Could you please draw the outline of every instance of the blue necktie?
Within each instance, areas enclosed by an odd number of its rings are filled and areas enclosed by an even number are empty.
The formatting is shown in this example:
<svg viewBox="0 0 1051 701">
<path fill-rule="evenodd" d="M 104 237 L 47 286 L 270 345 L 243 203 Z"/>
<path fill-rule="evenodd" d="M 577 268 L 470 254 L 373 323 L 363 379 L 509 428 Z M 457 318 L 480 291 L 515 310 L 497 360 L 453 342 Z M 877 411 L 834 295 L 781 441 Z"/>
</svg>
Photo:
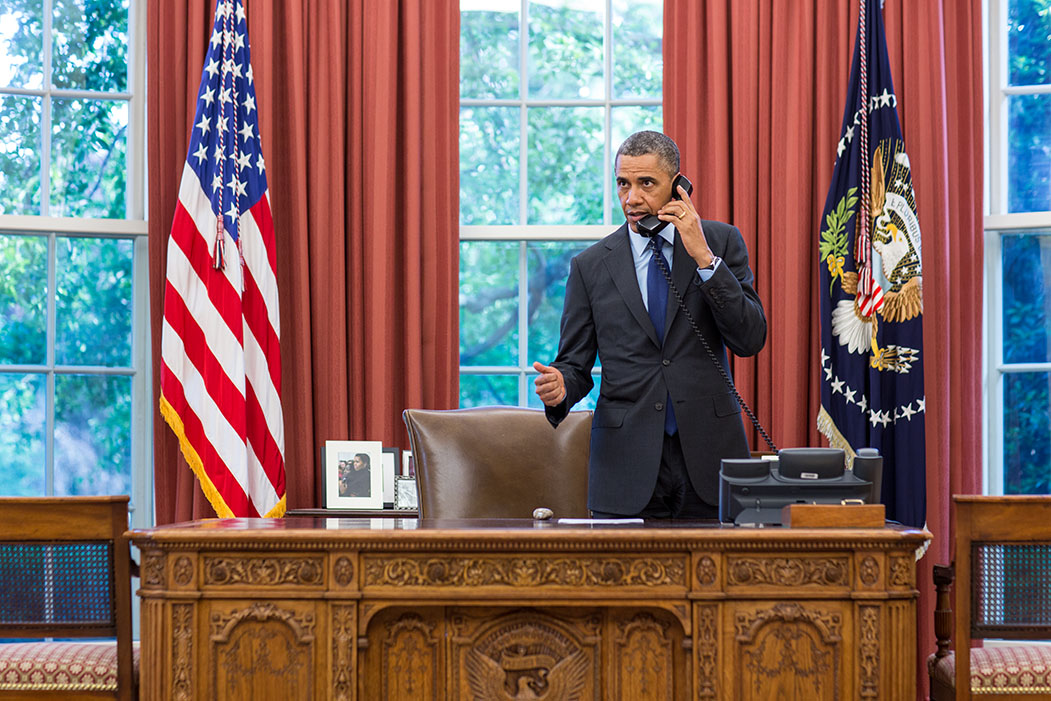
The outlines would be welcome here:
<svg viewBox="0 0 1051 701">
<path fill-rule="evenodd" d="M 668 281 L 658 264 L 658 256 L 663 256 L 661 250 L 665 240 L 659 235 L 654 235 L 651 240 L 652 255 L 649 264 L 647 282 L 648 311 L 656 332 L 658 340 L 663 343 L 669 287 Z M 671 400 L 669 393 L 666 404 L 665 432 L 670 435 L 674 435 L 677 431 L 677 425 Z"/>
</svg>

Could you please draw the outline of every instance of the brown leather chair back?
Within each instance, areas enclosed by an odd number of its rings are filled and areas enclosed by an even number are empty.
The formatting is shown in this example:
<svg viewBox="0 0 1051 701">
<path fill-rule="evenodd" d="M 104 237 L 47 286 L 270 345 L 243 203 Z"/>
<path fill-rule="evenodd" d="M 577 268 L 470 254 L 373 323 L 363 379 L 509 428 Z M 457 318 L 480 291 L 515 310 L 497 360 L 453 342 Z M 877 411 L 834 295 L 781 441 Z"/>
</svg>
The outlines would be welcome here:
<svg viewBox="0 0 1051 701">
<path fill-rule="evenodd" d="M 422 518 L 531 518 L 534 508 L 545 507 L 553 511 L 555 517 L 587 517 L 587 477 L 592 411 L 572 411 L 556 429 L 552 427 L 542 410 L 514 407 L 480 407 L 455 410 L 431 410 L 407 409 L 402 414 L 408 429 L 416 469 L 420 514 Z"/>
</svg>

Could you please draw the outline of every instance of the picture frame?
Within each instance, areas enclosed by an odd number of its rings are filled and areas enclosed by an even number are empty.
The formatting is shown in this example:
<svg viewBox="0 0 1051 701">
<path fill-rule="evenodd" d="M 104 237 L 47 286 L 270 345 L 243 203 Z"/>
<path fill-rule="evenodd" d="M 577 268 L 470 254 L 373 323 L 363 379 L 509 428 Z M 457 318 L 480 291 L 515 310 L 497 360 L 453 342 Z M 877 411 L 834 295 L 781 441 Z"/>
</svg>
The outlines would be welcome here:
<svg viewBox="0 0 1051 701">
<path fill-rule="evenodd" d="M 395 491 L 394 510 L 418 510 L 418 496 L 416 480 L 414 477 L 400 476 L 395 477 Z"/>
<path fill-rule="evenodd" d="M 399 447 L 383 447 L 382 464 L 383 488 L 383 494 L 384 508 L 392 508 L 395 500 L 395 476 L 399 473 L 401 459 L 400 455 L 401 451 Z"/>
<path fill-rule="evenodd" d="M 404 450 L 401 454 L 401 470 L 400 475 L 408 477 L 415 477 L 415 465 L 412 450 Z"/>
<path fill-rule="evenodd" d="M 382 510 L 384 501 L 383 484 L 383 460 L 382 443 L 378 441 L 326 441 L 324 452 L 324 478 L 326 501 L 326 508 Z"/>
</svg>

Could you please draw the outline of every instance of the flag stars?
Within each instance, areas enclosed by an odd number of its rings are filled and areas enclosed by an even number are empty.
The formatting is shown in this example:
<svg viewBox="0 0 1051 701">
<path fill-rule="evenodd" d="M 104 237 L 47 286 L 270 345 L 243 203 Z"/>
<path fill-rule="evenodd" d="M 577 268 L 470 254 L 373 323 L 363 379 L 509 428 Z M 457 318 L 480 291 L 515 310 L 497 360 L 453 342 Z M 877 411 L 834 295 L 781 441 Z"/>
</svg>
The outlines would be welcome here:
<svg viewBox="0 0 1051 701">
<path fill-rule="evenodd" d="M 845 401 L 850 404 L 855 404 L 855 399 L 854 399 L 856 392 L 854 389 L 848 387 L 844 393 Z"/>
<path fill-rule="evenodd" d="M 834 394 L 842 394 L 845 382 L 837 377 L 832 383 L 831 381 L 831 387 Z"/>
<path fill-rule="evenodd" d="M 229 207 L 227 211 L 225 212 L 225 216 L 229 218 L 232 221 L 236 220 L 238 216 L 237 208 L 235 203 L 231 202 Z"/>
<path fill-rule="evenodd" d="M 264 172 L 265 168 L 264 159 L 261 151 L 258 155 L 257 164 L 258 173 L 261 174 Z"/>
<path fill-rule="evenodd" d="M 830 367 L 824 368 L 825 375 L 825 379 L 827 380 L 831 380 L 832 378 L 832 370 L 831 365 Z"/>
<path fill-rule="evenodd" d="M 254 77 L 253 68 L 251 64 L 249 64 L 246 75 L 249 83 L 254 83 Z"/>
<path fill-rule="evenodd" d="M 246 14 L 242 3 L 238 2 L 236 6 L 236 16 L 239 23 L 246 20 Z"/>
<path fill-rule="evenodd" d="M 252 111 L 255 109 L 255 102 L 254 98 L 251 94 L 247 94 L 242 104 L 245 110 L 247 116 L 250 116 Z"/>
<path fill-rule="evenodd" d="M 200 99 L 206 103 L 210 107 L 215 97 L 215 89 L 210 86 L 202 92 Z"/>
<path fill-rule="evenodd" d="M 196 127 L 200 129 L 202 136 L 208 132 L 210 128 L 210 119 L 206 115 L 202 114 L 201 118 Z"/>
<path fill-rule="evenodd" d="M 237 158 L 238 170 L 239 171 L 246 167 L 250 165 L 250 155 L 246 153 L 242 154 Z"/>
<path fill-rule="evenodd" d="M 211 78 L 215 78 L 219 71 L 219 63 L 213 57 L 206 66 L 204 70 L 208 73 Z M 217 36 L 217 34 L 213 34 L 213 44 Z"/>
<path fill-rule="evenodd" d="M 240 131 L 242 138 L 246 141 L 253 137 L 253 127 L 249 121 L 244 122 Z"/>
<path fill-rule="evenodd" d="M 198 149 L 194 152 L 193 156 L 198 159 L 198 167 L 207 157 L 207 150 L 203 142 L 199 144 Z"/>
<path fill-rule="evenodd" d="M 223 88 L 220 93 L 219 97 L 220 103 L 227 103 L 232 101 L 230 88 Z"/>
<path fill-rule="evenodd" d="M 214 172 L 211 185 L 213 191 L 219 189 L 222 183 L 222 179 L 218 171 Z"/>
<path fill-rule="evenodd" d="M 244 48 L 244 33 L 236 33 L 234 39 L 234 47 L 236 52 Z"/>
</svg>

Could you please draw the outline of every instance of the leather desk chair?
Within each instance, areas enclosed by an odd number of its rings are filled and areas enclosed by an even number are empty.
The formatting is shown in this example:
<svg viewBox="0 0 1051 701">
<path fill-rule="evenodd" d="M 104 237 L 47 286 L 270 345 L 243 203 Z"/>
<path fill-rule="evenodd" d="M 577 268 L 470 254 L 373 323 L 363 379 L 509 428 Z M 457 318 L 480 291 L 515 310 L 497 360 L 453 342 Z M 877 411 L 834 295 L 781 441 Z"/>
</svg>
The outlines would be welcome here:
<svg viewBox="0 0 1051 701">
<path fill-rule="evenodd" d="M 542 410 L 514 407 L 481 407 L 455 410 L 430 410 L 408 409 L 403 412 L 415 461 L 420 513 L 421 518 L 531 518 L 535 507 L 551 508 L 555 517 L 587 517 L 587 477 L 592 411 L 572 411 L 557 429 L 551 426 Z"/>
</svg>

